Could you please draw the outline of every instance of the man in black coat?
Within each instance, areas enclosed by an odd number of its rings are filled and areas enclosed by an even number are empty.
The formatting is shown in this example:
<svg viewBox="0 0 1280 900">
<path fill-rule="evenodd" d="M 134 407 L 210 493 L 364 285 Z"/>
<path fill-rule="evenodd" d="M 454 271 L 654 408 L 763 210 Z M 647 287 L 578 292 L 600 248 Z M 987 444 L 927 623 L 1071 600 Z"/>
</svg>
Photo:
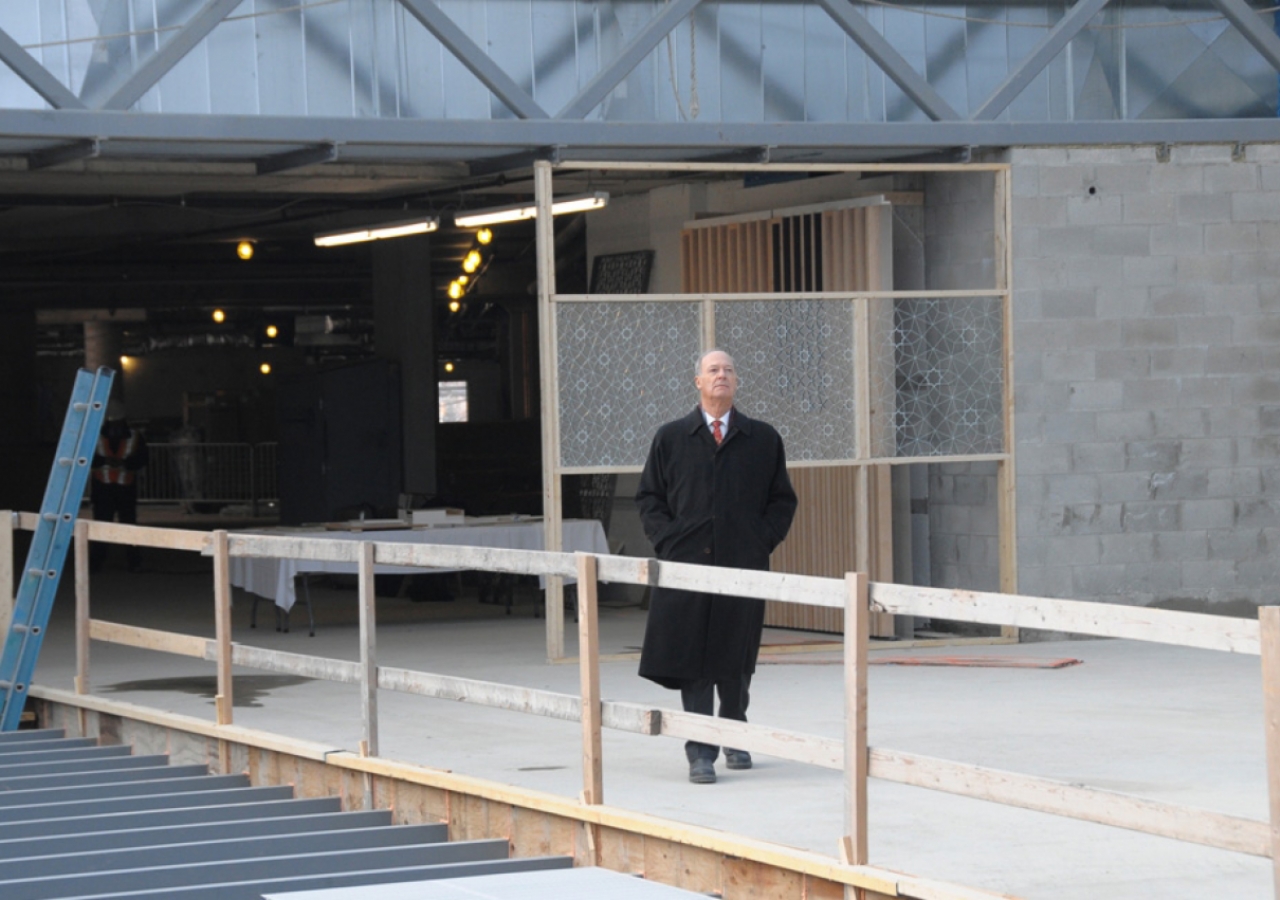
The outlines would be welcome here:
<svg viewBox="0 0 1280 900">
<path fill-rule="evenodd" d="M 787 475 L 782 438 L 769 424 L 749 418 L 732 407 L 738 381 L 732 358 L 721 350 L 710 350 L 699 359 L 695 379 L 701 403 L 691 414 L 662 426 L 653 439 L 636 498 L 644 528 L 660 560 L 767 571 L 771 552 L 786 537 L 798 503 Z M 684 710 L 713 716 L 715 692 L 720 695 L 719 717 L 744 721 L 763 626 L 764 604 L 762 600 L 657 588 L 651 598 L 639 674 L 665 687 L 681 690 Z M 692 783 L 713 783 L 719 747 L 692 741 L 685 744 Z M 730 769 L 749 769 L 752 763 L 748 752 L 725 748 L 726 764 Z"/>
</svg>

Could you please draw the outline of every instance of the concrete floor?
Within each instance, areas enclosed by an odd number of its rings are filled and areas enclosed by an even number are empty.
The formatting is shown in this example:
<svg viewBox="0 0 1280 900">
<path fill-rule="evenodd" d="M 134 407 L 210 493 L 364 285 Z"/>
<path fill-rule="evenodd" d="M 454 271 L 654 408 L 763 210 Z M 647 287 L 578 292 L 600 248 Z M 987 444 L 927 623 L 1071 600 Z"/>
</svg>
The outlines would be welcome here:
<svg viewBox="0 0 1280 900">
<path fill-rule="evenodd" d="M 869 680 L 872 745 L 1064 780 L 1259 819 L 1267 817 L 1259 659 L 1119 641 L 1072 642 L 898 651 L 894 655 L 1073 657 L 1084 664 L 1058 669 L 874 666 Z M 1260 859 L 873 780 L 870 793 L 871 859 L 875 865 L 1038 900 L 1125 900 L 1271 897 L 1270 863 Z M 606 803 L 833 855 L 842 827 L 842 781 L 839 773 L 757 755 L 753 771 L 720 773 L 716 786 L 690 785 L 680 744 L 668 739 L 604 733 Z M 383 692 L 380 697 L 381 755 L 567 796 L 581 791 L 578 724 Z M 544 662 L 544 624 L 529 597 L 510 614 L 464 597 L 448 603 L 379 597 L 378 647 L 380 663 L 564 692 L 576 691 L 577 667 Z M 92 581 L 94 617 L 212 636 L 212 582 L 207 559 L 154 552 L 139 575 L 124 573 L 122 555 Z M 235 681 L 235 723 L 354 750 L 360 738 L 360 700 L 352 687 L 245 670 Z M 752 697 L 752 721 L 832 737 L 842 733 L 842 674 L 833 654 L 769 653 L 769 644 L 819 640 L 821 635 L 769 630 Z M 95 694 L 212 720 L 213 667 L 199 661 L 94 643 L 91 678 Z M 347 659 L 358 658 L 354 586 L 330 583 L 314 589 L 319 634 L 308 638 L 299 607 L 290 633 L 249 629 L 249 597 L 237 591 L 234 639 L 245 644 Z M 74 672 L 71 584 L 64 581 L 34 681 L 42 685 L 70 689 Z M 679 697 L 637 677 L 633 659 L 602 663 L 604 697 L 676 708 Z M 645 614 L 634 607 L 601 611 L 602 654 L 625 654 L 641 644 Z M 258 623 L 272 622 L 265 602 Z"/>
</svg>

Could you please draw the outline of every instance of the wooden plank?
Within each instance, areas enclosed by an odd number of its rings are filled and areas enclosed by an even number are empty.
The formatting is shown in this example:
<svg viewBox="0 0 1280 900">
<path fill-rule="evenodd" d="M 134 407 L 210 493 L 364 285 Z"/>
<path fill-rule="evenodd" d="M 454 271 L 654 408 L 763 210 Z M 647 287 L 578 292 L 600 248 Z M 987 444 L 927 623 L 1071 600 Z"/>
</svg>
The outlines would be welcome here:
<svg viewBox="0 0 1280 900">
<path fill-rule="evenodd" d="M 894 613 L 951 619 L 1146 641 L 1253 655 L 1259 655 L 1259 627 L 1256 621 L 1221 616 L 1093 602 L 876 583 L 871 586 L 872 603 Z"/>
<path fill-rule="evenodd" d="M 233 643 L 232 648 L 232 661 L 234 665 L 340 683 L 361 684 L 361 664 L 357 662 L 304 655 Z M 211 661 L 216 661 L 216 645 L 210 641 L 205 658 Z"/>
<path fill-rule="evenodd" d="M 231 724 L 233 715 L 233 700 L 231 626 L 231 607 L 232 599 L 229 569 L 228 536 L 226 530 L 217 530 L 212 534 L 215 622 L 217 653 L 217 682 L 216 711 L 218 725 Z"/>
<path fill-rule="evenodd" d="M 583 782 L 583 801 L 587 804 L 603 804 L 603 784 L 601 700 L 597 592 L 597 578 L 595 557 L 580 552 L 577 556 L 578 568 L 577 581 L 579 636 Z"/>
<path fill-rule="evenodd" d="M 378 684 L 376 642 L 376 599 L 374 565 L 375 555 L 373 542 L 359 543 L 360 552 L 358 578 L 359 612 L 361 691 L 361 707 L 364 739 L 361 746 L 364 755 L 379 755 L 377 698 Z"/>
<path fill-rule="evenodd" d="M 843 855 L 847 863 L 861 865 L 868 863 L 868 803 L 867 690 L 868 668 L 869 600 L 867 576 L 862 571 L 846 575 L 847 601 L 845 616 L 844 653 L 845 732 L 844 738 L 845 808 L 845 834 L 842 841 Z"/>
<path fill-rule="evenodd" d="M 763 725 L 717 718 L 679 711 L 662 709 L 660 713 L 661 734 L 668 737 L 734 747 L 825 768 L 839 770 L 844 768 L 843 744 L 840 740 L 788 731 Z"/>
<path fill-rule="evenodd" d="M 205 659 L 210 656 L 212 643 L 206 638 L 99 620 L 90 619 L 88 623 L 88 637 L 93 640 L 183 656 Z"/>
<path fill-rule="evenodd" d="M 536 689 L 450 676 L 419 672 L 403 668 L 379 666 L 379 688 L 417 695 L 473 703 L 484 706 L 524 712 L 571 721 L 578 721 L 580 717 L 580 699 L 574 696 Z"/>
<path fill-rule="evenodd" d="M 90 541 L 94 541 L 156 548 L 206 552 L 210 546 L 210 535 L 206 532 L 134 525 L 88 520 Z"/>
<path fill-rule="evenodd" d="M 76 673 L 74 683 L 76 692 L 80 694 L 90 693 L 89 667 L 90 641 L 89 627 L 90 611 L 89 544 L 87 520 L 76 520 L 73 540 L 74 552 Z"/>
<path fill-rule="evenodd" d="M 870 776 L 882 779 L 1066 817 L 1103 824 L 1257 856 L 1271 856 L 1271 836 L 1268 824 L 1200 809 L 1164 803 L 1058 781 L 873 747 L 870 751 Z"/>
<path fill-rule="evenodd" d="M 1265 742 L 1269 806 L 1269 826 L 1267 836 L 1267 849 L 1272 858 L 1274 896 L 1280 897 L 1280 606 L 1265 606 L 1259 608 L 1259 620 L 1261 636 L 1261 671 L 1263 683 Z"/>
<path fill-rule="evenodd" d="M 646 302 L 744 302 L 802 300 L 816 301 L 833 300 L 840 301 L 874 299 L 921 299 L 940 300 L 1002 297 L 1005 292 L 991 289 L 937 290 L 879 290 L 854 288 L 822 291 L 768 290 L 772 275 L 771 267 L 762 285 L 752 292 L 711 291 L 697 290 L 681 293 L 625 294 L 557 294 L 552 298 L 555 303 Z M 772 258 L 773 249 L 771 240 L 765 248 Z M 851 272 L 857 272 L 857 265 L 853 265 Z"/>
<path fill-rule="evenodd" d="M 743 596 L 843 609 L 843 581 L 835 579 L 795 574 L 718 568 L 684 563 L 661 562 L 653 559 L 604 555 L 596 557 L 600 581 L 667 587 L 730 596 Z"/>
<path fill-rule="evenodd" d="M 1003 366 L 1003 447 L 1010 455 L 1009 459 L 997 464 L 999 580 L 1000 590 L 1005 593 L 1016 593 L 1018 589 L 1017 550 L 1016 458 L 1015 401 L 1012 289 L 1013 269 L 1012 240 L 1012 174 L 1010 169 L 995 173 L 994 182 L 995 239 L 996 285 L 1002 292 Z M 1017 628 L 1002 625 L 1002 636 L 1017 637 Z"/>
<path fill-rule="evenodd" d="M 9 510 L 2 510 L 0 514 L 0 633 L 7 634 L 12 618 L 15 600 L 15 584 L 14 535 L 16 514 Z"/>
</svg>

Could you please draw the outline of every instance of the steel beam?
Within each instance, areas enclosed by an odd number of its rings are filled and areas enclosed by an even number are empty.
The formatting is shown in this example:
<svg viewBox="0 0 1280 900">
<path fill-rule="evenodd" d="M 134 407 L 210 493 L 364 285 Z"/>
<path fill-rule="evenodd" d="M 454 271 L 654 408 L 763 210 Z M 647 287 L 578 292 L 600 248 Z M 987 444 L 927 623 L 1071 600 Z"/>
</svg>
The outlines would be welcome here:
<svg viewBox="0 0 1280 900">
<path fill-rule="evenodd" d="M 670 0 L 617 55 L 611 64 L 597 74 L 556 116 L 560 119 L 581 119 L 594 109 L 632 72 L 675 27 L 695 10 L 702 0 Z"/>
<path fill-rule="evenodd" d="M 34 151 L 27 155 L 27 170 L 37 170 L 75 161 L 95 158 L 99 156 L 101 151 L 101 141 L 96 138 L 89 138 Z"/>
<path fill-rule="evenodd" d="M 150 57 L 100 106 L 104 109 L 124 110 L 133 106 L 139 99 L 196 46 L 228 15 L 241 4 L 242 0 L 207 0 L 204 6 L 187 23 Z"/>
<path fill-rule="evenodd" d="M 84 109 L 85 104 L 33 57 L 5 31 L 0 28 L 0 59 L 31 88 L 56 109 Z"/>
<path fill-rule="evenodd" d="M 1089 144 L 1231 143 L 1280 142 L 1280 118 L 1044 122 L 949 121 L 898 123 L 627 123 L 573 120 L 424 120 L 162 114 L 143 114 L 108 111 L 61 111 L 0 109 L 0 149 L 6 139 L 62 141 L 94 139 L 173 145 L 187 158 L 200 155 L 210 160 L 245 160 L 245 147 L 335 143 L 373 163 L 381 151 L 401 163 L 413 157 L 454 159 L 526 151 L 560 145 L 562 158 L 589 158 L 598 151 L 633 159 L 673 158 L 770 146 L 774 161 L 786 161 L 784 150 L 826 150 L 834 161 L 873 151 L 934 150 L 957 147 L 1059 146 Z"/>
<path fill-rule="evenodd" d="M 267 175 L 313 165 L 336 161 L 338 157 L 338 149 L 336 143 L 328 142 L 319 146 L 303 148 L 262 158 L 255 162 L 255 171 L 257 175 Z"/>
<path fill-rule="evenodd" d="M 468 170 L 471 177 L 480 177 L 524 169 L 531 169 L 535 161 L 548 161 L 554 164 L 560 161 L 561 147 L 550 146 L 494 157 L 490 157 L 472 161 L 468 165 Z"/>
<path fill-rule="evenodd" d="M 1280 70 L 1280 40 L 1269 22 L 1264 21 L 1255 10 L 1250 7 L 1242 0 L 1210 0 L 1213 4 L 1243 35 L 1246 39 L 1263 57 L 1271 67 Z"/>
<path fill-rule="evenodd" d="M 996 118 L 1086 26 L 1091 19 L 1106 6 L 1109 0 L 1079 0 L 1048 33 L 1031 53 L 1016 66 L 986 100 L 972 115 L 974 121 L 989 121 Z"/>
<path fill-rule="evenodd" d="M 465 33 L 460 27 L 431 0 L 399 0 L 400 4 L 434 36 L 501 101 L 520 117 L 526 119 L 549 118 L 548 113 L 474 42 Z"/>
<path fill-rule="evenodd" d="M 881 70 L 914 102 L 934 121 L 957 120 L 962 118 L 886 39 L 846 0 L 815 0 Z"/>
</svg>

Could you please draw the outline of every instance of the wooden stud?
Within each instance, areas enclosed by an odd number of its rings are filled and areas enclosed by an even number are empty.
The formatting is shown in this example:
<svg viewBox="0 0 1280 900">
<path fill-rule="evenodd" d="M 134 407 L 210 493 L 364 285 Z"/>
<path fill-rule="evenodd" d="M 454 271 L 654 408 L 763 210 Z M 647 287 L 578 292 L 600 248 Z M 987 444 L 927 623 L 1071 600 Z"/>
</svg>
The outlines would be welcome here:
<svg viewBox="0 0 1280 900">
<path fill-rule="evenodd" d="M 1261 670 L 1263 685 L 1266 763 L 1269 799 L 1270 837 L 1270 854 L 1272 858 L 1274 896 L 1280 899 L 1280 606 L 1259 607 L 1259 622 L 1261 637 Z"/>
<path fill-rule="evenodd" d="M 89 668 L 90 664 L 90 584 L 89 561 L 90 549 L 87 520 L 76 520 L 73 539 L 75 594 L 75 625 L 76 675 L 74 681 L 75 689 L 78 694 L 87 694 L 90 690 Z"/>
<path fill-rule="evenodd" d="M 231 606 L 232 599 L 229 569 L 228 534 L 226 530 L 217 530 L 212 533 L 215 616 L 217 651 L 217 673 L 216 720 L 219 725 L 232 725 L 233 717 L 232 647 Z"/>
<path fill-rule="evenodd" d="M 1016 593 L 1018 588 L 1017 555 L 1016 452 L 1012 283 L 1012 168 L 1006 168 L 994 174 L 994 185 L 996 286 L 1002 297 L 1003 313 L 1003 365 L 1004 369 L 1003 420 L 1003 448 L 1009 457 L 997 463 L 999 583 L 1003 593 Z M 1019 632 L 1012 626 L 1001 626 L 1001 636 L 1016 638 Z"/>
<path fill-rule="evenodd" d="M 364 755 L 379 755 L 377 698 L 378 684 L 378 671 L 376 653 L 376 600 L 374 563 L 375 559 L 375 545 L 368 541 L 359 543 L 360 553 L 358 577 L 358 590 L 360 601 L 359 613 L 361 688 L 361 701 Z"/>
<path fill-rule="evenodd" d="M 534 193 L 538 213 L 535 223 L 542 416 L 542 451 L 544 551 L 559 552 L 562 547 L 562 490 L 560 468 L 558 378 L 555 306 L 551 298 L 556 293 L 554 227 L 551 210 L 553 195 L 552 169 L 549 161 L 539 160 L 534 162 Z M 564 657 L 564 583 L 561 577 L 551 576 L 545 582 L 546 648 L 548 660 L 554 661 Z"/>
<path fill-rule="evenodd" d="M 14 610 L 15 596 L 14 574 L 15 570 L 13 537 L 16 515 L 11 510 L 2 510 L 0 514 L 0 634 L 7 634 Z"/>
<path fill-rule="evenodd" d="M 583 801 L 589 805 L 603 804 L 602 721 L 600 676 L 596 561 L 593 555 L 580 553 L 577 555 L 578 571 L 577 581 L 580 667 L 583 783 Z"/>
<path fill-rule="evenodd" d="M 847 597 L 844 634 L 845 756 L 846 833 L 842 843 L 849 864 L 862 865 L 868 863 L 868 797 L 867 698 L 869 607 L 868 582 L 865 572 L 853 572 L 846 576 Z"/>
</svg>

